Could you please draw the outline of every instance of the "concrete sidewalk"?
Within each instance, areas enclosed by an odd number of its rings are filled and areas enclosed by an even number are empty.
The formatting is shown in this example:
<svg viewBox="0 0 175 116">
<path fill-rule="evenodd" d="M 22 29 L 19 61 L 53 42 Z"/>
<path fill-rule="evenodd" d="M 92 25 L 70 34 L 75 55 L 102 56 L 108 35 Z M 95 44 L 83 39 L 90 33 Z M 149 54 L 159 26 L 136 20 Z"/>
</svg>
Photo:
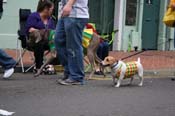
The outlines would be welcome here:
<svg viewBox="0 0 175 116">
<path fill-rule="evenodd" d="M 137 60 L 138 57 L 142 58 L 141 59 L 141 63 L 143 64 L 145 75 L 152 76 L 175 76 L 175 51 L 146 51 L 142 53 L 124 60 L 125 62 L 130 61 Z M 128 56 L 135 54 L 137 52 L 124 52 L 112 51 L 111 50 L 110 55 L 116 58 L 117 59 L 121 59 Z M 33 64 L 33 60 L 29 52 L 26 52 L 26 53 L 23 58 L 24 66 L 27 67 L 32 65 Z M 17 59 L 16 50 L 5 50 L 9 55 L 16 59 Z M 21 66 L 19 65 L 17 69 L 19 70 Z"/>
</svg>

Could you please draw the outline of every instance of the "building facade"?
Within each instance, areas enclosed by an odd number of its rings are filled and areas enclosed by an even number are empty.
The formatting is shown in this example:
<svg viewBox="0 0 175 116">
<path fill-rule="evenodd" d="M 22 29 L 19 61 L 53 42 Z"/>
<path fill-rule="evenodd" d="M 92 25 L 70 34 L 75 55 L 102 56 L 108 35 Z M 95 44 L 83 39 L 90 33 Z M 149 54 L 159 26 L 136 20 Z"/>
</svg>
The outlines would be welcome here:
<svg viewBox="0 0 175 116">
<path fill-rule="evenodd" d="M 0 48 L 4 48 L 15 49 L 17 46 L 17 31 L 19 28 L 19 10 L 20 8 L 27 9 L 32 9 L 30 10 L 35 11 L 37 4 L 38 1 L 36 0 L 4 0 L 4 6 L 3 4 L 4 10 L 4 12 L 1 20 L 0 21 Z"/>
<path fill-rule="evenodd" d="M 126 51 L 129 49 L 135 50 L 133 49 L 137 48 L 140 50 L 142 49 L 151 50 L 174 50 L 174 30 L 175 29 L 166 27 L 162 22 L 163 17 L 167 7 L 169 3 L 169 0 L 115 0 L 115 8 L 114 29 L 119 29 L 119 32 L 120 33 L 116 34 L 116 38 L 114 42 L 113 49 L 114 50 L 122 50 Z"/>
<path fill-rule="evenodd" d="M 162 22 L 163 17 L 167 7 L 169 0 L 111 0 L 113 7 L 105 0 L 101 0 L 100 5 L 98 4 L 94 5 L 94 7 L 91 6 L 90 12 L 96 11 L 98 14 L 94 17 L 99 17 L 99 20 L 94 19 L 98 25 L 99 29 L 103 22 L 106 24 L 108 21 L 111 27 L 115 29 L 119 29 L 119 32 L 115 35 L 115 39 L 113 45 L 113 50 L 122 50 L 126 51 L 130 49 L 133 50 L 136 48 L 140 50 L 142 49 L 161 50 L 174 50 L 174 29 L 166 27 Z M 18 14 L 20 8 L 30 9 L 35 12 L 38 0 L 5 0 L 4 7 L 4 11 L 2 20 L 0 20 L 0 48 L 6 48 L 15 49 L 17 45 L 16 46 L 17 36 L 17 31 L 19 27 L 19 18 Z M 102 30 L 102 33 L 107 31 L 104 25 L 104 30 Z M 96 9 L 101 9 L 101 13 Z M 113 26 L 112 19 L 114 22 L 114 28 Z M 109 7 L 105 6 L 109 4 Z M 111 13 L 113 15 L 108 15 Z M 113 9 L 113 13 L 111 9 Z M 95 0 L 90 0 L 93 1 Z"/>
</svg>

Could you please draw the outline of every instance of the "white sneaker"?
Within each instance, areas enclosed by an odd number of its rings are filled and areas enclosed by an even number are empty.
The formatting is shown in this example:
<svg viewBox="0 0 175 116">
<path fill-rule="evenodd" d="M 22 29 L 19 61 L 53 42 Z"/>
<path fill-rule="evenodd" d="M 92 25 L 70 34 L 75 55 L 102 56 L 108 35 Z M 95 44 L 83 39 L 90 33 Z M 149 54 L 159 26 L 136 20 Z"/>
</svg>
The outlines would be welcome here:
<svg viewBox="0 0 175 116">
<path fill-rule="evenodd" d="M 3 77 L 5 79 L 7 79 L 11 77 L 14 72 L 14 68 L 10 68 L 12 69 L 5 70 Z"/>
</svg>

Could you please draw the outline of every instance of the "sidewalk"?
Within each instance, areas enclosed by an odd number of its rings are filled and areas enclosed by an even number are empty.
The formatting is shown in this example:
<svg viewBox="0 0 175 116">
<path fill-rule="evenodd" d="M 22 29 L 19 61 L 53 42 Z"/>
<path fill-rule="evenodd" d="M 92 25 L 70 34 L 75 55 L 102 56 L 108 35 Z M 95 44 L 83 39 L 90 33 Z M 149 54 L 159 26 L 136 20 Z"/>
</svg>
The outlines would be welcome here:
<svg viewBox="0 0 175 116">
<path fill-rule="evenodd" d="M 141 58 L 141 62 L 143 65 L 145 71 L 145 75 L 160 75 L 167 76 L 165 75 L 174 76 L 175 74 L 175 51 L 146 51 L 142 53 L 132 57 L 125 60 L 123 61 L 132 61 L 137 60 L 138 56 L 139 57 Z M 121 59 L 125 57 L 129 56 L 136 53 L 137 52 L 133 52 L 127 53 L 129 52 L 123 52 L 113 51 L 109 54 L 117 59 Z M 24 56 L 23 61 L 24 62 L 24 66 L 30 66 L 33 62 L 32 58 L 29 53 L 28 51 Z M 9 55 L 16 59 L 16 50 L 5 50 Z M 19 65 L 18 67 L 20 67 Z"/>
</svg>

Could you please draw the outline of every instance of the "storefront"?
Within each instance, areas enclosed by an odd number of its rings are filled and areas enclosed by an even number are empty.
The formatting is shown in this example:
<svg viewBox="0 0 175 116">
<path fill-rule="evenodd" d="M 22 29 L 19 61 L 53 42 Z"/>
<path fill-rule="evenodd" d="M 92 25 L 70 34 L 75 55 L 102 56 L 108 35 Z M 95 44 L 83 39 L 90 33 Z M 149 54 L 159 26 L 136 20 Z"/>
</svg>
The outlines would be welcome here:
<svg viewBox="0 0 175 116">
<path fill-rule="evenodd" d="M 90 22 L 95 23 L 98 31 L 101 34 L 109 34 L 112 30 L 119 29 L 119 32 L 115 36 L 115 38 L 113 46 L 113 50 L 122 50 L 126 51 L 130 49 L 133 50 L 137 48 L 139 50 L 143 49 L 160 50 L 174 50 L 173 42 L 174 34 L 174 29 L 167 28 L 162 22 L 162 19 L 167 7 L 169 0 L 99 0 L 95 3 L 94 0 L 89 0 L 90 14 L 91 17 Z M 37 0 L 6 0 L 6 3 L 4 3 L 4 14 L 0 23 L 1 26 L 0 31 L 0 48 L 8 48 L 12 49 L 16 48 L 17 35 L 17 31 L 19 27 L 19 20 L 18 12 L 20 8 L 30 9 L 33 11 L 35 11 L 37 4 Z M 59 6 L 58 3 L 59 0 L 51 0 L 55 3 L 56 7 Z M 54 13 L 55 15 L 59 12 L 57 7 Z"/>
</svg>

